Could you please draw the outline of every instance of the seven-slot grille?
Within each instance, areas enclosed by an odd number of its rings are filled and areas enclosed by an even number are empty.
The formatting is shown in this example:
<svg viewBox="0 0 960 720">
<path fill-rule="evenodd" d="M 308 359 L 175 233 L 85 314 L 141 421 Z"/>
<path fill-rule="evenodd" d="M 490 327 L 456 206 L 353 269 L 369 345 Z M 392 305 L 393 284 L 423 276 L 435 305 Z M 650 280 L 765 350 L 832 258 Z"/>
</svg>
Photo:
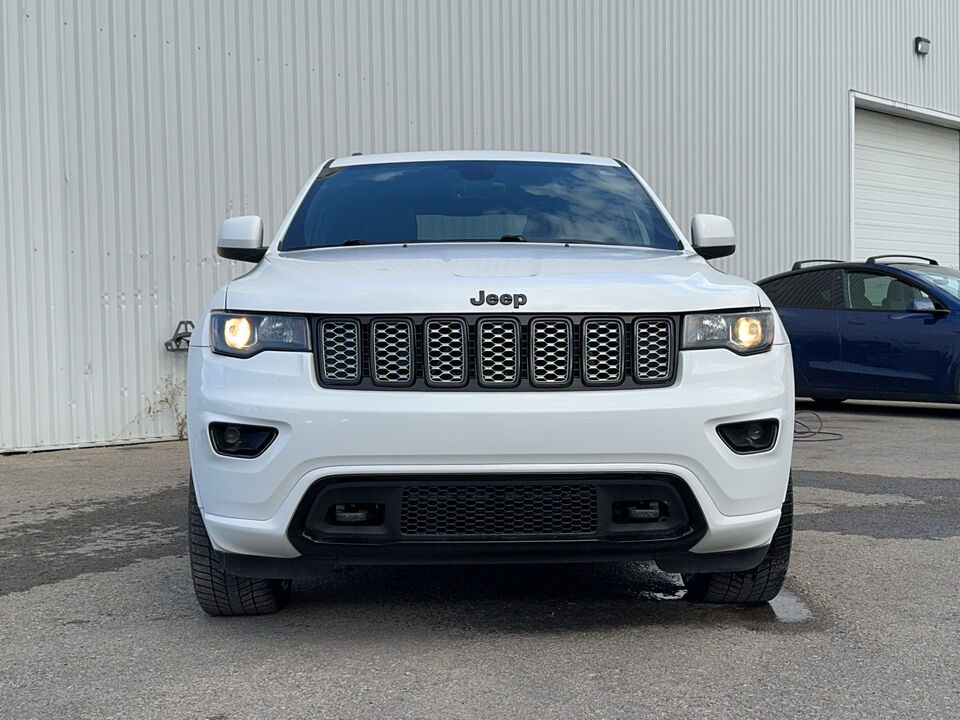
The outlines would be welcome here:
<svg viewBox="0 0 960 720">
<path fill-rule="evenodd" d="M 513 389 L 597 389 L 626 386 L 636 387 L 665 385 L 673 382 L 677 355 L 674 318 L 664 317 L 547 317 L 511 316 L 478 318 L 470 316 L 422 318 L 401 317 L 355 318 L 321 318 L 316 321 L 318 373 L 321 384 L 362 389 L 386 388 L 453 389 L 466 388 Z"/>
</svg>

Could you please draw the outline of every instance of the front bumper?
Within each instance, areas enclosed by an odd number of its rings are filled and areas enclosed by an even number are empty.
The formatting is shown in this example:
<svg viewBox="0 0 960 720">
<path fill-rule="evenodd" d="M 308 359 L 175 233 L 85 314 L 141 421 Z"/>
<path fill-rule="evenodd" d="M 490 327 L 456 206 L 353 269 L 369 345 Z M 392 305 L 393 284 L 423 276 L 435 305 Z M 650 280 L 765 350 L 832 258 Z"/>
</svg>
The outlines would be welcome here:
<svg viewBox="0 0 960 720">
<path fill-rule="evenodd" d="M 204 347 L 192 347 L 189 355 L 188 418 L 191 462 L 197 495 L 214 548 L 238 556 L 294 558 L 302 553 L 289 538 L 290 525 L 310 490 L 328 478 L 356 477 L 358 481 L 385 476 L 492 476 L 515 478 L 539 474 L 662 474 L 680 479 L 703 518 L 704 530 L 691 547 L 674 546 L 677 551 L 703 555 L 761 548 L 769 543 L 777 524 L 788 478 L 792 446 L 793 384 L 789 345 L 777 345 L 768 353 L 742 358 L 724 349 L 681 352 L 677 380 L 671 387 L 597 392 L 365 392 L 318 388 L 309 353 L 265 352 L 248 360 L 219 356 Z M 211 421 L 275 426 L 279 436 L 260 457 L 248 459 L 225 457 L 214 453 L 207 429 Z M 753 455 L 736 455 L 722 441 L 715 430 L 718 424 L 764 418 L 778 419 L 782 430 L 774 449 Z M 531 543 L 513 548 L 517 555 L 531 557 L 619 557 L 626 546 L 568 545 L 535 548 Z M 363 550 L 369 561 L 390 561 L 391 551 Z M 341 562 L 363 560 L 346 552 L 338 553 Z M 504 543 L 486 549 L 513 552 Z M 472 552 L 463 544 L 461 556 L 465 558 Z M 631 556 L 650 555 L 650 548 Z"/>
</svg>

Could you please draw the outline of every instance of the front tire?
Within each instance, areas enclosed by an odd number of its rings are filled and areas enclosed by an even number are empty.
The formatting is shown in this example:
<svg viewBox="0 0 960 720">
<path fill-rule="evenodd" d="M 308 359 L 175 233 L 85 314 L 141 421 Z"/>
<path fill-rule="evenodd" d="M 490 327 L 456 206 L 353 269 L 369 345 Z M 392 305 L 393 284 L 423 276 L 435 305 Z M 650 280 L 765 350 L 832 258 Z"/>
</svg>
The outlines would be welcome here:
<svg viewBox="0 0 960 720">
<path fill-rule="evenodd" d="M 757 567 L 747 571 L 714 573 L 683 574 L 682 578 L 687 590 L 686 598 L 697 601 L 712 603 L 760 604 L 769 601 L 779 593 L 785 579 L 791 550 L 793 510 L 792 480 L 790 478 L 781 512 L 781 517 L 766 555 Z"/>
<path fill-rule="evenodd" d="M 214 616 L 258 615 L 275 613 L 288 603 L 291 587 L 291 580 L 274 580 L 243 577 L 224 572 L 212 548 L 200 511 L 191 478 L 189 493 L 188 522 L 190 566 L 196 597 L 201 608 L 208 614 Z"/>
</svg>

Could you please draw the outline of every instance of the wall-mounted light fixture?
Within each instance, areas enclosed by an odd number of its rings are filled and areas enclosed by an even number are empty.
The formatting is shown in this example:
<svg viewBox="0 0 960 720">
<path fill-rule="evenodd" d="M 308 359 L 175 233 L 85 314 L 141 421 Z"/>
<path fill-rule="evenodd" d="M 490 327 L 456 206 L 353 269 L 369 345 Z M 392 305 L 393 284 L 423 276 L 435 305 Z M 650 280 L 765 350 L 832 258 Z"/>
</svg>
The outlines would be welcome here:
<svg viewBox="0 0 960 720">
<path fill-rule="evenodd" d="M 922 56 L 926 56 L 930 52 L 931 42 L 929 39 L 920 36 L 916 36 L 914 42 L 915 53 Z"/>
</svg>

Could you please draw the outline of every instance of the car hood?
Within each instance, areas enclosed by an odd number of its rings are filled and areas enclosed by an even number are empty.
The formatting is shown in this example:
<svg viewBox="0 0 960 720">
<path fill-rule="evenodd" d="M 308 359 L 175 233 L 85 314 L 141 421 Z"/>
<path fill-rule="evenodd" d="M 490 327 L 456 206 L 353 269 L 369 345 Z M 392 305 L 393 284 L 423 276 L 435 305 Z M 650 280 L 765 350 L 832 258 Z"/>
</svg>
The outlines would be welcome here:
<svg viewBox="0 0 960 720">
<path fill-rule="evenodd" d="M 485 295 L 520 294 L 527 296 L 522 312 L 668 313 L 757 306 L 762 299 L 757 287 L 748 281 L 719 272 L 694 253 L 600 246 L 488 243 L 449 243 L 329 248 L 282 253 L 270 252 L 253 271 L 229 283 L 224 306 L 229 310 L 358 315 L 388 313 L 420 314 L 518 311 L 512 306 L 470 304 L 483 291 Z"/>
</svg>

